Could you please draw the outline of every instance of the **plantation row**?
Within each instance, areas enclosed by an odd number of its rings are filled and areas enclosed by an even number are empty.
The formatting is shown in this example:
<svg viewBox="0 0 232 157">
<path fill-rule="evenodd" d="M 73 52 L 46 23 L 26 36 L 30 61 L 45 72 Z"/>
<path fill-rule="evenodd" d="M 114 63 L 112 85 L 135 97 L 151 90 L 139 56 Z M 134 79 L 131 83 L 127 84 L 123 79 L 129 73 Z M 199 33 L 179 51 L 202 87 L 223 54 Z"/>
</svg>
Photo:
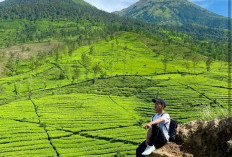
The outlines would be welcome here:
<svg viewBox="0 0 232 157">
<path fill-rule="evenodd" d="M 17 154 L 25 153 L 25 146 L 37 151 L 40 145 L 34 144 L 32 145 L 23 143 L 23 141 L 35 141 L 41 143 L 41 149 L 46 149 L 47 152 L 50 148 L 50 153 L 54 152 L 49 144 L 47 145 L 48 149 L 42 142 L 46 141 L 47 139 L 45 132 L 42 128 L 45 127 L 54 146 L 60 155 L 69 156 L 76 155 L 78 156 L 99 155 L 103 154 L 110 155 L 118 151 L 127 153 L 132 155 L 137 144 L 145 137 L 141 135 L 145 132 L 143 130 L 138 138 L 135 132 L 128 132 L 127 134 L 123 134 L 123 132 L 119 142 L 114 136 L 115 132 L 107 139 L 98 139 L 98 136 L 93 138 L 87 137 L 92 134 L 89 134 L 84 131 L 101 130 L 106 133 L 113 128 L 125 127 L 121 129 L 130 128 L 130 130 L 134 130 L 134 126 L 136 123 L 135 117 L 139 119 L 131 108 L 133 106 L 124 106 L 125 108 L 120 108 L 107 96 L 103 96 L 80 94 L 72 94 L 68 95 L 64 95 L 47 97 L 32 101 L 36 104 L 36 109 L 38 114 L 37 118 L 33 105 L 31 101 L 25 101 L 4 105 L 0 107 L 2 116 L 5 119 L 0 122 L 9 122 L 5 126 L 2 133 L 8 130 L 8 135 L 1 136 L 1 146 L 5 151 L 0 151 L 0 156 L 16 153 Z M 19 150 L 18 151 L 11 145 L 18 145 Z M 82 151 L 85 150 L 90 149 L 87 154 Z M 83 149 L 79 149 L 82 145 L 86 145 Z M 128 139 L 122 138 L 128 134 Z M 132 144 L 123 144 L 126 142 L 132 142 Z M 31 154 L 36 155 L 36 152 L 31 151 Z M 133 139 L 133 136 L 136 136 L 138 140 Z M 10 111 L 16 111 L 12 115 Z M 102 152 L 101 148 L 107 150 Z M 14 124 L 10 124 L 13 120 Z M 141 129 L 141 127 L 136 126 L 136 127 Z M 114 141 L 110 144 L 112 139 Z M 80 135 L 77 134 L 81 131 Z M 38 136 L 35 139 L 34 136 Z M 39 117 L 40 124 L 38 121 Z"/>
</svg>

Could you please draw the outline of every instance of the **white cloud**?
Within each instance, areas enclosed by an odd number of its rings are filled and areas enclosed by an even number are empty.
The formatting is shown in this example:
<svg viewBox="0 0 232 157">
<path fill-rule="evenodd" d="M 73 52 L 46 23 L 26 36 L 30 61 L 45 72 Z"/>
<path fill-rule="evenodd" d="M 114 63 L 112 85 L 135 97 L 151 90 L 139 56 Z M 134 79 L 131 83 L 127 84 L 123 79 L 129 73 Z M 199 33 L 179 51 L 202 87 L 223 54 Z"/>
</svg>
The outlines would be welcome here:
<svg viewBox="0 0 232 157">
<path fill-rule="evenodd" d="M 104 10 L 108 12 L 117 11 L 125 8 L 128 7 L 138 1 L 139 0 L 84 0 L 87 2 L 91 4 L 99 9 Z"/>
<path fill-rule="evenodd" d="M 138 1 L 140 0 L 85 0 L 85 1 L 98 8 L 99 9 L 109 12 L 121 10 L 128 7 Z M 0 0 L 0 2 L 4 1 L 5 0 Z"/>
</svg>

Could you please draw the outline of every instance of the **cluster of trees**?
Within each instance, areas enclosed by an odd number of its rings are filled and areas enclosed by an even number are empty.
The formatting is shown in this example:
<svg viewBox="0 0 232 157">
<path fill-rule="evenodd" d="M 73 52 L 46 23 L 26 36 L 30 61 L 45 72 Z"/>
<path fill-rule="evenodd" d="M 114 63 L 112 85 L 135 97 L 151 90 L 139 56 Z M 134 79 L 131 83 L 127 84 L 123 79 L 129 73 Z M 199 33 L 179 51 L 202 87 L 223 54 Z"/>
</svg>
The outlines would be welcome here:
<svg viewBox="0 0 232 157">
<path fill-rule="evenodd" d="M 9 76 L 13 76 L 18 74 L 18 69 L 20 58 L 19 59 L 19 55 L 18 53 L 16 57 L 16 53 L 14 53 L 10 52 L 10 54 L 9 58 L 6 63 L 5 66 L 4 71 L 5 75 Z"/>
<path fill-rule="evenodd" d="M 185 68 L 186 68 L 189 73 L 191 68 L 192 66 L 194 70 L 194 74 L 196 71 L 196 67 L 199 63 L 201 61 L 205 63 L 206 69 L 209 73 L 210 72 L 212 63 L 216 60 L 211 57 L 204 57 L 192 49 L 189 49 L 185 47 L 182 47 L 167 43 L 168 42 L 165 42 L 161 44 L 163 44 L 163 48 L 161 51 L 163 56 L 165 56 L 161 60 L 164 66 L 164 72 L 168 71 L 167 70 L 168 63 L 174 60 L 175 59 L 179 59 L 180 57 L 183 59 Z M 158 55 L 161 53 L 159 52 L 153 51 L 159 54 Z M 220 69 L 219 70 L 220 72 Z"/>
</svg>

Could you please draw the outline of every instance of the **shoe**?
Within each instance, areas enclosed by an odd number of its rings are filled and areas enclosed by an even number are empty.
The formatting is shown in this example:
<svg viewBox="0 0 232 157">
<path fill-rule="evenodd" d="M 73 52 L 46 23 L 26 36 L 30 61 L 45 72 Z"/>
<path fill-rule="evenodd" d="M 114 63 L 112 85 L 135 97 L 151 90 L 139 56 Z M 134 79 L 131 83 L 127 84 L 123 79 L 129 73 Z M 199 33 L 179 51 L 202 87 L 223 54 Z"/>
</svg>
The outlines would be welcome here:
<svg viewBox="0 0 232 157">
<path fill-rule="evenodd" d="M 143 155 L 149 155 L 155 150 L 155 146 L 154 145 L 152 146 L 147 145 L 146 149 L 145 150 L 142 154 Z"/>
</svg>

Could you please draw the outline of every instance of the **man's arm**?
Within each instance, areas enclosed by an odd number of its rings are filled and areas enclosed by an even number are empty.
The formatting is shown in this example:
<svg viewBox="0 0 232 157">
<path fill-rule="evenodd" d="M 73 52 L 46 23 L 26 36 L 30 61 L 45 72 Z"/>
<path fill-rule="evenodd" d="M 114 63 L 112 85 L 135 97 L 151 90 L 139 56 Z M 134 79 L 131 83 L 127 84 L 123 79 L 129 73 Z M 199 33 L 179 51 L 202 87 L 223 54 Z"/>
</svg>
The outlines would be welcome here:
<svg viewBox="0 0 232 157">
<path fill-rule="evenodd" d="M 150 122 L 143 126 L 143 128 L 145 128 L 146 129 L 152 127 L 150 126 L 154 124 L 158 124 L 163 121 L 165 120 L 163 119 L 165 118 L 161 117 L 157 119 L 152 121 L 153 122 Z"/>
<path fill-rule="evenodd" d="M 162 117 L 161 117 L 157 119 L 152 121 L 153 122 L 149 122 L 148 124 L 153 125 L 154 124 L 158 124 L 162 122 L 163 120 L 164 122 L 164 118 Z"/>
</svg>

